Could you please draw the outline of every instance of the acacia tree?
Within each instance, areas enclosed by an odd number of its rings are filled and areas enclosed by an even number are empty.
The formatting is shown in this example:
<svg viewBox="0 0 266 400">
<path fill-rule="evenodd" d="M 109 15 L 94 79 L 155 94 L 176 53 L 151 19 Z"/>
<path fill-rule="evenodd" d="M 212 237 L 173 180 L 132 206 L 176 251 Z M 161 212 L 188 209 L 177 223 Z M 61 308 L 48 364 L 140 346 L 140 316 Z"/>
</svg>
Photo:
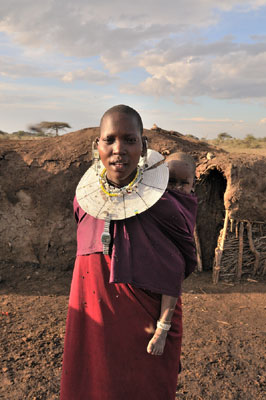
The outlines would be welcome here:
<svg viewBox="0 0 266 400">
<path fill-rule="evenodd" d="M 218 139 L 222 141 L 226 139 L 231 139 L 232 137 L 231 135 L 225 132 L 218 134 Z"/>
<path fill-rule="evenodd" d="M 34 125 L 29 126 L 29 129 L 34 132 L 39 134 L 43 134 L 49 136 L 53 136 L 51 135 L 58 136 L 59 130 L 63 130 L 71 128 L 71 127 L 68 123 L 62 122 L 57 122 L 55 121 L 53 122 L 44 121 Z"/>
</svg>

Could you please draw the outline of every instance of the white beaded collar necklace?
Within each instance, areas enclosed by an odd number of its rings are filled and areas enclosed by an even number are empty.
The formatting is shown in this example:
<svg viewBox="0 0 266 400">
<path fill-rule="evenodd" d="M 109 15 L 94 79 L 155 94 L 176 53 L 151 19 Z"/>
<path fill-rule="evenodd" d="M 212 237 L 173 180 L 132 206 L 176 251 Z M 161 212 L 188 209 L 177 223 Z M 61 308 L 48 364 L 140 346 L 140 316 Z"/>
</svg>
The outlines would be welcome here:
<svg viewBox="0 0 266 400">
<path fill-rule="evenodd" d="M 90 167 L 82 177 L 77 187 L 76 192 L 77 200 L 80 206 L 85 212 L 94 217 L 100 219 L 105 220 L 105 228 L 102 237 L 104 251 L 108 253 L 110 240 L 109 228 L 111 220 L 120 220 L 132 217 L 145 211 L 155 204 L 161 197 L 165 191 L 168 183 L 169 173 L 168 166 L 164 162 L 164 157 L 159 153 L 153 150 L 147 149 L 147 158 L 145 161 L 141 156 L 136 175 L 128 185 L 121 188 L 116 188 L 108 183 L 105 169 L 102 163 L 99 165 Z"/>
</svg>

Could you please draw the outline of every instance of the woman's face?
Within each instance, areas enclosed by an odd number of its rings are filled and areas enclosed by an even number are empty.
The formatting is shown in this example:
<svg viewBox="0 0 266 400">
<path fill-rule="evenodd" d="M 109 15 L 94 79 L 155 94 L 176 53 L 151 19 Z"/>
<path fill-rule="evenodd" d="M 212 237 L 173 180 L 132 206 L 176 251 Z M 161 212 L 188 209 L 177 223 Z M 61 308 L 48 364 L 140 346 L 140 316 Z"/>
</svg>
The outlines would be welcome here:
<svg viewBox="0 0 266 400">
<path fill-rule="evenodd" d="M 143 149 L 141 132 L 136 118 L 133 116 L 118 112 L 114 112 L 103 119 L 100 130 L 100 137 L 98 141 L 98 149 L 101 160 L 107 171 L 107 177 L 110 182 L 120 187 L 124 186 L 130 183 L 136 174 L 136 169 Z"/>
</svg>

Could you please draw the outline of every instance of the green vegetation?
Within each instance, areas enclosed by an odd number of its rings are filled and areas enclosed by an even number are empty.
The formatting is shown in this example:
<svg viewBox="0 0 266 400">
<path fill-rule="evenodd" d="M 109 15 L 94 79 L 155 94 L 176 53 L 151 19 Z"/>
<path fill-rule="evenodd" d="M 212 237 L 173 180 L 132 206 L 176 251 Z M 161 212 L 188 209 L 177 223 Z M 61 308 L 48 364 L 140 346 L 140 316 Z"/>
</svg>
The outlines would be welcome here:
<svg viewBox="0 0 266 400">
<path fill-rule="evenodd" d="M 29 131 L 23 131 L 21 130 L 10 134 L 0 130 L 0 139 L 21 140 L 28 140 L 37 139 L 54 136 L 58 136 L 59 131 L 67 129 L 72 127 L 68 123 L 62 122 L 53 122 L 43 121 L 41 123 L 29 126 Z"/>
<path fill-rule="evenodd" d="M 225 132 L 218 134 L 218 139 L 219 141 L 223 141 L 228 139 L 232 139 L 232 136 Z"/>
<path fill-rule="evenodd" d="M 217 139 L 207 140 L 207 142 L 218 147 L 222 148 L 227 151 L 236 152 L 252 153 L 264 155 L 266 154 L 266 137 L 261 138 L 257 138 L 252 134 L 246 135 L 244 139 L 239 139 L 235 138 L 225 132 L 218 134 Z"/>
<path fill-rule="evenodd" d="M 15 140 L 33 140 L 49 136 L 43 133 L 36 133 L 24 131 L 19 131 L 11 133 L 10 134 L 2 131 L 0 131 L 0 139 Z"/>
<path fill-rule="evenodd" d="M 71 128 L 71 127 L 68 123 L 62 122 L 57 122 L 55 121 L 53 122 L 44 121 L 34 125 L 29 126 L 30 131 L 35 132 L 33 133 L 49 136 L 58 136 L 59 131 Z"/>
</svg>

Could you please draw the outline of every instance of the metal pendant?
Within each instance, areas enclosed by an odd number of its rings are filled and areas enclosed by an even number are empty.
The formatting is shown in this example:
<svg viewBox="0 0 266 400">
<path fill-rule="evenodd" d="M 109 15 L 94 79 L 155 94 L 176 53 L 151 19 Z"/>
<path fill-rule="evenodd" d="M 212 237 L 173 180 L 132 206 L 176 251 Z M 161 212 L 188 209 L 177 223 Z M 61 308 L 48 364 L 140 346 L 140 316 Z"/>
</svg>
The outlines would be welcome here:
<svg viewBox="0 0 266 400">
<path fill-rule="evenodd" d="M 110 224 L 111 220 L 109 215 L 107 215 L 105 219 L 104 230 L 101 236 L 101 241 L 103 245 L 103 254 L 108 255 L 109 253 L 109 248 L 111 241 L 111 235 L 109 231 L 110 229 Z"/>
</svg>

